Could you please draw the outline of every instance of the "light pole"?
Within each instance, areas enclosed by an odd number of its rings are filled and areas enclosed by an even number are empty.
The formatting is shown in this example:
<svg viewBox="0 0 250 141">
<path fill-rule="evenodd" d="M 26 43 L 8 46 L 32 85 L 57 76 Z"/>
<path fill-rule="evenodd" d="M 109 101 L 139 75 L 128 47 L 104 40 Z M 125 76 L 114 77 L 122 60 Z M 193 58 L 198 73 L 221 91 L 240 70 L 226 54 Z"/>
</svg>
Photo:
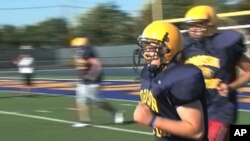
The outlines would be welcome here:
<svg viewBox="0 0 250 141">
<path fill-rule="evenodd" d="M 151 0 L 152 15 L 152 19 L 153 21 L 158 20 L 162 20 L 163 18 L 162 4 L 162 0 Z"/>
</svg>

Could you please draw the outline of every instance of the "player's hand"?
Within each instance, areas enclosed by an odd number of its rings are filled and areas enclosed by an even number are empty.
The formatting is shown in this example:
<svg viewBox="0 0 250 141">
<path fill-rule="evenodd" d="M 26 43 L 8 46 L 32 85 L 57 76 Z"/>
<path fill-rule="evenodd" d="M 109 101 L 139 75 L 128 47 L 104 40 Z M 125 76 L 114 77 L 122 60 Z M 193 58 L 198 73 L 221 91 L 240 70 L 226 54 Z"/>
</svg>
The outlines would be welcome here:
<svg viewBox="0 0 250 141">
<path fill-rule="evenodd" d="M 228 97 L 229 91 L 229 86 L 228 85 L 224 83 L 220 83 L 217 87 L 218 88 L 216 88 L 219 94 L 220 95 L 226 97 Z"/>
<path fill-rule="evenodd" d="M 153 114 L 150 108 L 146 105 L 140 102 L 139 102 L 134 112 L 134 121 L 140 124 L 146 125 L 150 125 L 149 124 L 151 121 L 153 117 Z"/>
</svg>

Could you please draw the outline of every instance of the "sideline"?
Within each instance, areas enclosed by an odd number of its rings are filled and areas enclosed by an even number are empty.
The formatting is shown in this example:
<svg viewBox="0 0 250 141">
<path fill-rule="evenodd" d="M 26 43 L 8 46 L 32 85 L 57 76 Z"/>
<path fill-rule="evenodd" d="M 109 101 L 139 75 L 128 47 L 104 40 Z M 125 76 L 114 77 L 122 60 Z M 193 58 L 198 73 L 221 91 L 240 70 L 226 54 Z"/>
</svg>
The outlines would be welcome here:
<svg viewBox="0 0 250 141">
<path fill-rule="evenodd" d="M 23 114 L 16 112 L 0 111 L 0 114 L 11 115 L 15 116 L 24 117 L 36 119 L 51 121 L 56 122 L 68 124 L 75 124 L 79 122 L 77 122 L 64 120 L 52 118 L 39 116 L 31 115 L 27 114 Z M 92 125 L 91 123 L 91 127 L 106 129 L 116 131 L 118 131 L 132 133 L 147 135 L 153 135 L 153 134 L 149 132 L 145 132 L 141 131 L 131 130 L 119 128 L 107 126 L 97 125 Z M 82 127 L 85 128 L 87 127 Z"/>
</svg>

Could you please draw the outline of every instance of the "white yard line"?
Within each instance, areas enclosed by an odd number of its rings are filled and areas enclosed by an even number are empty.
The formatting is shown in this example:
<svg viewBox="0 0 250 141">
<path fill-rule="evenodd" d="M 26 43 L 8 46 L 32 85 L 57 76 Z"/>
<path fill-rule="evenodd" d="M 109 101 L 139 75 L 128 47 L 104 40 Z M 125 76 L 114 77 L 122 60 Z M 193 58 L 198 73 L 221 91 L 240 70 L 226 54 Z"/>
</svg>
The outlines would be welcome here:
<svg viewBox="0 0 250 141">
<path fill-rule="evenodd" d="M 51 111 L 45 110 L 34 110 L 35 112 L 42 113 L 51 113 Z"/>
<path fill-rule="evenodd" d="M 250 112 L 250 110 L 240 109 L 237 110 L 239 111 L 246 112 Z"/>
<path fill-rule="evenodd" d="M 79 122 L 77 122 L 64 120 L 52 118 L 39 116 L 32 115 L 19 113 L 15 112 L 1 111 L 0 110 L 0 114 L 10 115 L 24 117 L 36 119 L 51 121 L 56 122 L 70 124 L 75 124 Z M 91 125 L 91 127 L 106 129 L 111 130 L 124 132 L 133 133 L 147 135 L 153 135 L 152 133 L 148 132 L 139 131 L 126 129 L 119 128 L 107 126 L 97 125 Z"/>
</svg>

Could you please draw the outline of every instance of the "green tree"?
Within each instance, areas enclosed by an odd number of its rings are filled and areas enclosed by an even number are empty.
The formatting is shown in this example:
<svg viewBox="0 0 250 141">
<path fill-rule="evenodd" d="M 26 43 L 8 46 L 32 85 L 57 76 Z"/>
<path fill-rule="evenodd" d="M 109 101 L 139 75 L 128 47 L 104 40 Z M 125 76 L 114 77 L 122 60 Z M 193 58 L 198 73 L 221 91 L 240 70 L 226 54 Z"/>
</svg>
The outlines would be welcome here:
<svg viewBox="0 0 250 141">
<path fill-rule="evenodd" d="M 54 18 L 40 23 L 38 26 L 40 34 L 42 41 L 46 43 L 46 42 L 51 45 L 57 45 L 64 46 L 67 40 L 69 31 L 68 30 L 68 24 L 66 20 L 64 19 L 58 18 Z"/>
<path fill-rule="evenodd" d="M 57 47 L 55 46 L 64 47 L 66 44 L 66 40 L 68 37 L 68 29 L 66 20 L 59 18 L 54 18 L 44 21 L 43 21 L 35 25 L 30 25 L 22 27 L 19 31 L 19 39 L 21 44 L 29 44 L 35 47 L 35 48 L 44 46 Z"/>
<path fill-rule="evenodd" d="M 135 43 L 134 36 L 132 35 L 134 31 L 133 28 L 133 18 L 131 17 L 126 13 L 121 11 L 117 5 L 109 3 L 103 3 L 105 4 L 100 4 L 90 10 L 85 14 L 81 14 L 79 17 L 77 27 L 76 27 L 74 35 L 77 36 L 86 36 L 91 39 L 92 44 L 97 45 L 113 45 L 124 44 Z"/>
<path fill-rule="evenodd" d="M 0 30 L 1 34 L 0 32 L 1 37 L 0 35 L 1 48 L 5 48 L 12 47 L 10 48 L 17 47 L 19 45 L 18 32 L 18 31 L 17 27 L 10 25 L 3 25 Z"/>
<path fill-rule="evenodd" d="M 68 26 L 66 20 L 59 18 L 53 18 L 55 19 L 51 19 L 44 21 L 43 21 L 35 25 L 30 25 L 22 27 L 17 27 L 10 25 L 5 25 L 0 28 L 1 34 L 0 32 L 1 37 L 0 35 L 1 46 L 5 47 L 9 47 L 9 46 L 17 48 L 21 45 L 26 45 L 28 44 L 33 46 L 34 47 L 48 46 L 53 47 L 58 47 L 56 46 L 62 47 L 66 46 L 68 41 L 67 40 L 69 35 Z"/>
<path fill-rule="evenodd" d="M 23 36 L 20 37 L 20 41 L 22 45 L 27 44 L 31 45 L 35 47 L 39 46 L 40 45 L 40 41 L 41 41 L 40 37 L 38 33 L 39 33 L 39 29 L 37 25 L 29 25 L 24 27 L 23 27 L 20 32 L 22 33 L 19 33 Z"/>
</svg>

